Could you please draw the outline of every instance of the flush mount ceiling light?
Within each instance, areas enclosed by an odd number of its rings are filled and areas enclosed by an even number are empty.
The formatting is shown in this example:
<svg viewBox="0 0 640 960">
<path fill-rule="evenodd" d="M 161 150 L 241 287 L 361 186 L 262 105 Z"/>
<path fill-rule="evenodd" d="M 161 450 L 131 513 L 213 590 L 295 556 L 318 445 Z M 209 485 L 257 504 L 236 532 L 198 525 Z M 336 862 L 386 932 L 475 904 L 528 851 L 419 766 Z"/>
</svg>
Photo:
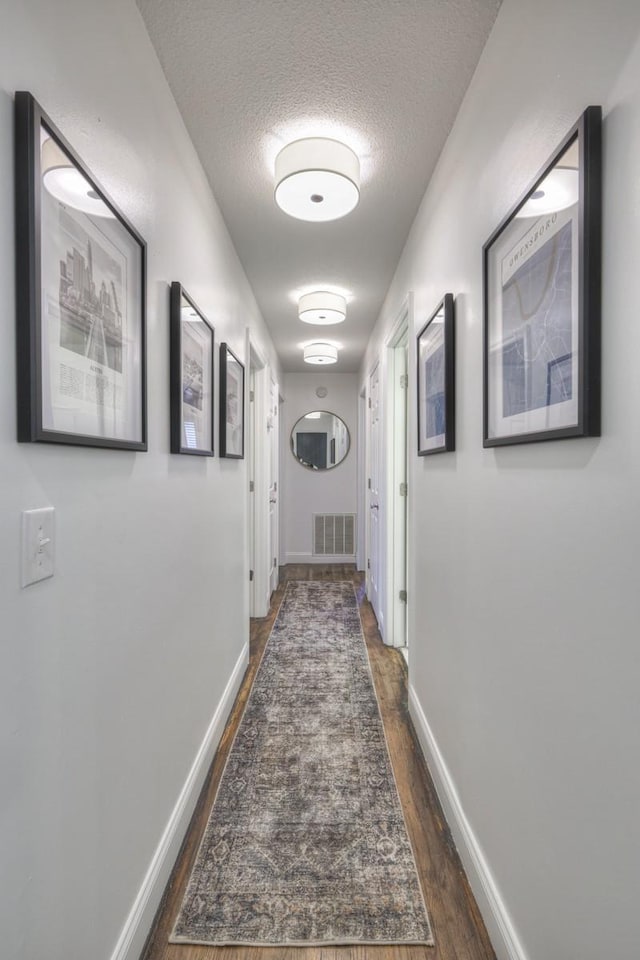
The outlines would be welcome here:
<svg viewBox="0 0 640 960">
<path fill-rule="evenodd" d="M 298 304 L 298 311 L 299 319 L 306 323 L 321 325 L 335 324 L 344 321 L 346 316 L 346 300 L 343 296 L 329 292 L 313 292 L 300 297 Z"/>
<path fill-rule="evenodd" d="M 277 156 L 275 163 L 275 200 L 279 207 L 290 216 L 307 221 L 330 221 L 344 216 L 354 209 L 359 199 L 360 167 L 358 156 L 347 146 L 336 140 L 320 138 L 308 138 L 295 141 L 283 148 Z"/>
<path fill-rule="evenodd" d="M 66 205 L 93 216 L 114 218 L 114 215 L 89 182 L 51 138 L 47 138 L 42 145 L 41 164 L 43 185 L 54 198 Z"/>
<path fill-rule="evenodd" d="M 303 356 L 306 363 L 322 365 L 332 364 L 337 362 L 337 347 L 327 343 L 316 342 L 308 345 L 303 348 Z"/>
<path fill-rule="evenodd" d="M 578 202 L 579 180 L 578 169 L 566 167 L 556 167 L 549 172 L 517 214 L 518 218 L 541 216 L 568 208 Z"/>
</svg>

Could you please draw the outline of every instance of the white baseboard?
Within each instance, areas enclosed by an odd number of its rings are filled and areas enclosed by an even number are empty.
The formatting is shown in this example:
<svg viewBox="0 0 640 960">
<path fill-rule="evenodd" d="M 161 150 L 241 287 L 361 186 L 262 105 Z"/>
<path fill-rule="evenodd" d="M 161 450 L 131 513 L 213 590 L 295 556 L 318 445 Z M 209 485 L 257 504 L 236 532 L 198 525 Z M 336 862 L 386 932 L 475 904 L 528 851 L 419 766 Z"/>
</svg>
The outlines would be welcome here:
<svg viewBox="0 0 640 960">
<path fill-rule="evenodd" d="M 456 787 L 414 689 L 410 684 L 409 691 L 409 711 L 441 803 L 478 906 L 482 915 L 498 960 L 527 960 L 527 956 L 520 941 L 476 836 L 465 814 Z"/>
<path fill-rule="evenodd" d="M 355 564 L 355 554 L 351 555 L 334 555 L 320 556 L 309 553 L 287 553 L 284 560 L 285 564 L 298 564 L 302 563 L 323 564 L 341 563 L 350 564 Z"/>
<path fill-rule="evenodd" d="M 188 827 L 206 776 L 223 733 L 228 715 L 242 681 L 249 658 L 249 644 L 246 642 L 237 661 L 183 786 L 112 955 L 110 960 L 138 960 L 143 948 Z"/>
</svg>

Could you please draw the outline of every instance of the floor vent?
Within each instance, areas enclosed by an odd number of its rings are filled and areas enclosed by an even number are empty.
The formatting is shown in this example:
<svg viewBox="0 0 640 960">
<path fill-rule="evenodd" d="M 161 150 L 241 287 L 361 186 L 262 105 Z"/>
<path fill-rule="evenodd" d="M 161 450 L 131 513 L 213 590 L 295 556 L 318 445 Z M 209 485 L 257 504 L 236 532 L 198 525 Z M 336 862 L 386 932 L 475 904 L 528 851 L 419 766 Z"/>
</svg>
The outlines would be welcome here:
<svg viewBox="0 0 640 960">
<path fill-rule="evenodd" d="M 313 554 L 320 556 L 353 556 L 355 552 L 355 514 L 318 514 L 313 516 Z"/>
</svg>

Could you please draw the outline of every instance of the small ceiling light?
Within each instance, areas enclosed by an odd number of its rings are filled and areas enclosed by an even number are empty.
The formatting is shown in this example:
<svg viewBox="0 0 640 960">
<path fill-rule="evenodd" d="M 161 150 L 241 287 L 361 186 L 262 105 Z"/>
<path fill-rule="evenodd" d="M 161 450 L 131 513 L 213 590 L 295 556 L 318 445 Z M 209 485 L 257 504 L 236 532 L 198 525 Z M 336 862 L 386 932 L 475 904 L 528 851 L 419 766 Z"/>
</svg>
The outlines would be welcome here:
<svg viewBox="0 0 640 960">
<path fill-rule="evenodd" d="M 275 200 L 279 207 L 290 216 L 307 221 L 330 221 L 344 216 L 354 209 L 359 200 L 360 166 L 358 157 L 348 146 L 336 140 L 320 138 L 308 138 L 295 141 L 283 148 L 275 159 Z"/>
<path fill-rule="evenodd" d="M 303 349 L 303 356 L 306 363 L 322 365 L 332 364 L 337 362 L 337 348 L 331 344 L 318 342 L 307 345 Z"/>
<path fill-rule="evenodd" d="M 305 419 L 315 420 L 316 419 L 320 419 L 322 416 L 322 412 L 320 411 L 314 411 L 305 415 Z"/>
<path fill-rule="evenodd" d="M 548 174 L 517 213 L 518 218 L 541 216 L 568 208 L 578 202 L 579 180 L 578 169 L 566 167 L 555 167 Z"/>
<path fill-rule="evenodd" d="M 41 164 L 43 185 L 53 197 L 62 203 L 93 216 L 114 218 L 114 214 L 100 197 L 93 187 L 52 139 L 48 137 L 42 145 Z"/>
<path fill-rule="evenodd" d="M 298 311 L 299 319 L 306 323 L 321 325 L 335 324 L 344 321 L 346 316 L 346 300 L 343 296 L 329 292 L 313 292 L 300 297 L 298 304 Z"/>
</svg>

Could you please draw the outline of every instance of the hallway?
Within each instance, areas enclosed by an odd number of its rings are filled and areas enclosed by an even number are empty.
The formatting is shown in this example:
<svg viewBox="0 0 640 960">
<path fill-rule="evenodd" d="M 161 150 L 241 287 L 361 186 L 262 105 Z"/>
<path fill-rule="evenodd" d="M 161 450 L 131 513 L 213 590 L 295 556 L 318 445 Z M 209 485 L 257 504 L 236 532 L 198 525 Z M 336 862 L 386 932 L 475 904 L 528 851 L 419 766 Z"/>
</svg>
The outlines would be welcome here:
<svg viewBox="0 0 640 960">
<path fill-rule="evenodd" d="M 281 567 L 280 585 L 273 595 L 269 615 L 262 620 L 252 620 L 250 663 L 227 725 L 143 956 L 144 960 L 332 960 L 473 960 L 492 960 L 494 954 L 460 863 L 408 715 L 405 662 L 400 652 L 383 645 L 371 607 L 364 595 L 363 575 L 349 565 L 298 564 Z M 337 580 L 351 580 L 356 588 L 362 624 L 396 779 L 434 933 L 436 947 L 372 945 L 332 947 L 211 947 L 168 944 L 168 938 L 176 917 L 228 755 L 260 661 L 289 580 Z"/>
<path fill-rule="evenodd" d="M 640 0 L 155 0 L 0 0 L 0 276 L 5 299 L 0 357 L 0 865 L 0 960 L 263 960 L 553 960 L 631 960 L 638 951 L 640 752 L 640 377 L 640 293 L 634 270 L 640 251 Z M 168 943 L 213 798 L 284 590 L 278 576 L 307 578 L 299 592 L 320 593 L 321 579 L 343 574 L 356 584 L 375 677 L 436 946 L 258 949 Z M 315 903 L 375 904 L 379 915 L 392 916 L 377 863 L 377 896 L 348 896 L 334 878 L 345 863 L 363 886 L 369 875 L 348 845 L 323 843 L 325 864 L 339 848 L 323 890 L 305 873 Z M 300 915 L 296 870 L 288 869 L 293 896 L 269 880 L 258 889 Z M 295 746 L 272 756 L 304 758 L 306 787 L 315 757 L 293 724 Z M 361 802 L 349 825 L 382 808 L 358 786 L 347 787 Z M 323 726 L 323 757 L 355 741 Z M 295 696 L 280 702 L 318 727 L 332 711 L 300 710 Z M 287 187 L 307 182 L 298 211 L 288 206 Z M 333 937 L 300 936 L 298 942 L 345 943 L 344 927 Z M 398 881 L 394 903 L 410 904 L 409 884 Z M 245 943 L 292 943 L 293 936 L 253 937 Z M 233 802 L 226 807 L 239 835 L 244 826 Z M 332 702 L 353 703 L 336 682 Z M 299 863 L 269 839 L 283 864 Z M 331 183 L 349 203 L 334 209 Z M 278 910 L 244 910 L 259 921 Z"/>
</svg>

